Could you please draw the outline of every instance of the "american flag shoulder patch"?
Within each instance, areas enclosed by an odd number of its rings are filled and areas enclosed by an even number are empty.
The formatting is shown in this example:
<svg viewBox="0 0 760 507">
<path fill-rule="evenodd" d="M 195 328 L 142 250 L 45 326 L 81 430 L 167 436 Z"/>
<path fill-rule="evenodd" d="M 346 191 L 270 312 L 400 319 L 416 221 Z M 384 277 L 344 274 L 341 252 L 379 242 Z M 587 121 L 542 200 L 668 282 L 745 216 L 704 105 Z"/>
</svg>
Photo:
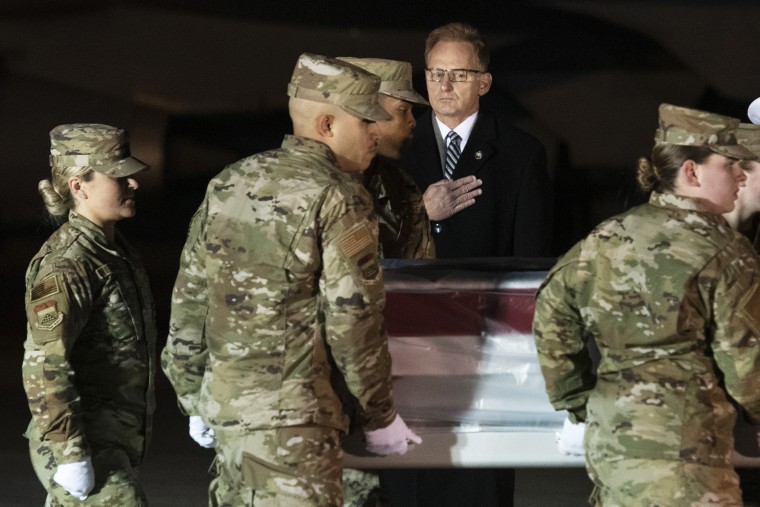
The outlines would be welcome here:
<svg viewBox="0 0 760 507">
<path fill-rule="evenodd" d="M 367 284 L 371 284 L 376 283 L 380 272 L 378 260 L 377 247 L 371 233 L 369 228 L 365 225 L 360 225 L 347 232 L 339 241 L 339 247 L 343 254 L 351 263 L 355 265 L 361 275 L 363 282 Z"/>
<path fill-rule="evenodd" d="M 373 244 L 371 234 L 366 226 L 360 226 L 346 234 L 345 236 L 340 239 L 340 247 L 347 256 L 352 259 L 357 255 L 361 253 L 364 249 Z"/>
<path fill-rule="evenodd" d="M 51 296 L 60 292 L 57 276 L 54 273 L 44 278 L 31 289 L 30 297 L 31 301 L 34 301 Z"/>
</svg>

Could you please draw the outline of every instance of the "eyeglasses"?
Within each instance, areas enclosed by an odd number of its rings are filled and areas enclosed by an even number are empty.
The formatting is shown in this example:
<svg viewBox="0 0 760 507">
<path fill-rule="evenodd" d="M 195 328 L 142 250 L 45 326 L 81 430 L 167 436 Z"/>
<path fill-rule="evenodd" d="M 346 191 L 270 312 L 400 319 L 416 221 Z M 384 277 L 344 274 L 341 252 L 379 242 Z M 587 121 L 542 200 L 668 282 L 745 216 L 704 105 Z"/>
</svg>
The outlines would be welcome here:
<svg viewBox="0 0 760 507">
<path fill-rule="evenodd" d="M 472 69 L 453 69 L 447 70 L 436 68 L 431 69 L 425 69 L 426 77 L 428 81 L 436 82 L 440 82 L 443 80 L 444 74 L 448 73 L 450 82 L 461 82 L 468 81 L 469 73 L 484 73 L 486 72 Z"/>
</svg>

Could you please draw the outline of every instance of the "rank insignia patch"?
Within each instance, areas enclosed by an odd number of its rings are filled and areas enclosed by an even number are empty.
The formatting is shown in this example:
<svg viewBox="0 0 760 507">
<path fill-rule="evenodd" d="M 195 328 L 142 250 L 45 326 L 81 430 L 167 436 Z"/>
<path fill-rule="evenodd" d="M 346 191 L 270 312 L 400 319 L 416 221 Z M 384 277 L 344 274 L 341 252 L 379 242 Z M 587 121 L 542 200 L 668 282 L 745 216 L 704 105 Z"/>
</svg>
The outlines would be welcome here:
<svg viewBox="0 0 760 507">
<path fill-rule="evenodd" d="M 37 321 L 34 324 L 37 329 L 49 331 L 53 329 L 63 321 L 63 314 L 57 310 L 57 303 L 53 299 L 34 306 L 34 311 L 37 317 Z"/>
<path fill-rule="evenodd" d="M 362 274 L 362 278 L 365 280 L 374 280 L 377 276 L 379 272 L 379 266 L 376 260 L 376 256 L 370 253 L 361 258 L 357 263 Z"/>
</svg>

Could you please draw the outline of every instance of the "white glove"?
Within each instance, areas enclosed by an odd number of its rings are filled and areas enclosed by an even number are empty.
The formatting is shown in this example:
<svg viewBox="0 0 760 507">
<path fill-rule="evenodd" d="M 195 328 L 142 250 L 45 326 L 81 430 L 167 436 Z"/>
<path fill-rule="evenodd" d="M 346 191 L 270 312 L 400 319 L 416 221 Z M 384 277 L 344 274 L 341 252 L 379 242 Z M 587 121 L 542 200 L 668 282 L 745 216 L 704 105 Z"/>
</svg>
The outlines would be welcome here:
<svg viewBox="0 0 760 507">
<path fill-rule="evenodd" d="M 572 423 L 567 417 L 564 422 L 562 430 L 556 434 L 559 451 L 563 454 L 571 456 L 585 456 L 584 441 L 585 423 Z"/>
<path fill-rule="evenodd" d="M 92 466 L 91 458 L 87 457 L 85 460 L 71 463 L 62 464 L 58 465 L 57 469 L 52 479 L 66 490 L 70 494 L 80 500 L 84 501 L 94 486 L 94 470 Z"/>
<path fill-rule="evenodd" d="M 756 125 L 760 125 L 760 97 L 752 102 L 748 108 L 748 112 L 747 113 L 748 117 L 752 123 Z"/>
<path fill-rule="evenodd" d="M 196 441 L 201 446 L 205 448 L 216 448 L 216 441 L 214 429 L 207 427 L 200 416 L 189 416 L 189 433 L 192 439 Z"/>
<path fill-rule="evenodd" d="M 407 427 L 401 417 L 397 414 L 391 424 L 384 428 L 364 432 L 365 436 L 367 449 L 371 452 L 375 454 L 384 456 L 394 454 L 401 455 L 405 454 L 408 449 L 408 443 L 413 443 L 420 444 L 423 440 Z"/>
</svg>

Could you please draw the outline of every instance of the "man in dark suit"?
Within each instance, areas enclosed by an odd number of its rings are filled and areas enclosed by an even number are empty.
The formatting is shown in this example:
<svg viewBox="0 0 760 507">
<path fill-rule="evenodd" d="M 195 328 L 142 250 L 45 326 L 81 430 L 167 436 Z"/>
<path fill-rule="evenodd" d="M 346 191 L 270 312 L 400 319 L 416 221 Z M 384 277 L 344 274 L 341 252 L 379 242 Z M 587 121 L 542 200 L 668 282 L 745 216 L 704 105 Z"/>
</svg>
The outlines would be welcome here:
<svg viewBox="0 0 760 507">
<path fill-rule="evenodd" d="M 403 156 L 401 166 L 411 174 L 420 189 L 425 189 L 423 199 L 430 219 L 438 258 L 495 257 L 550 257 L 553 194 L 546 166 L 545 150 L 538 140 L 512 126 L 497 113 L 480 109 L 480 98 L 490 90 L 493 76 L 487 71 L 490 57 L 483 39 L 475 28 L 461 23 L 452 23 L 433 30 L 427 38 L 425 52 L 428 99 L 432 108 L 418 118 L 411 147 Z M 507 507 L 513 505 L 514 469 L 464 469 L 385 470 L 382 475 L 383 487 L 393 507 Z M 455 187 L 454 181 L 470 176 L 482 182 L 481 192 L 465 209 L 450 206 L 467 187 Z M 452 141 L 458 149 L 448 149 Z"/>
<path fill-rule="evenodd" d="M 418 119 L 412 146 L 404 155 L 401 165 L 411 174 L 420 188 L 425 189 L 424 200 L 431 221 L 438 258 L 486 257 L 501 256 L 535 257 L 550 256 L 553 193 L 546 165 L 545 150 L 537 139 L 509 124 L 506 119 L 494 112 L 480 109 L 480 98 L 491 90 L 492 76 L 487 70 L 490 57 L 488 49 L 477 29 L 462 23 L 452 23 L 433 30 L 427 38 L 425 52 L 428 99 L 432 107 Z M 453 189 L 450 181 L 470 175 L 482 180 L 481 193 L 473 205 L 456 214 L 436 213 L 439 208 L 461 189 Z M 459 154 L 447 155 L 449 144 L 448 135 L 452 130 L 458 136 Z M 455 163 L 446 174 L 446 159 Z"/>
</svg>

